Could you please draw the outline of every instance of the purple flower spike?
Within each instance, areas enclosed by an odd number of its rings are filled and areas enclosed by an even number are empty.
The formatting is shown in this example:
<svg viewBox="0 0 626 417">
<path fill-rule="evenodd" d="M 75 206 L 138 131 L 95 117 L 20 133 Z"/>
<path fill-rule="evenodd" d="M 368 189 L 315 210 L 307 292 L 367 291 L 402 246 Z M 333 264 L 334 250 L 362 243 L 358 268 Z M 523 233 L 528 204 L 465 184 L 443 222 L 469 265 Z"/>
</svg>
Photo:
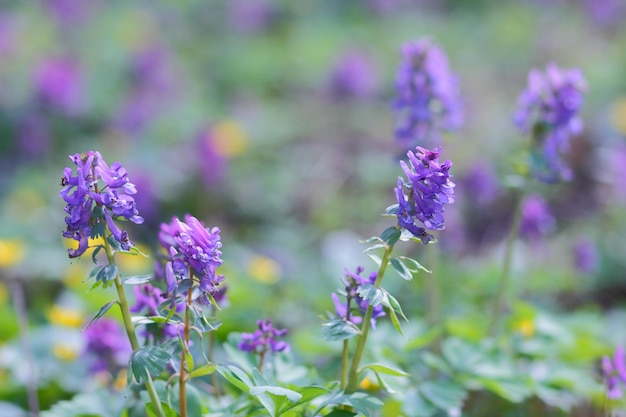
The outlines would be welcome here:
<svg viewBox="0 0 626 417">
<path fill-rule="evenodd" d="M 400 161 L 401 166 L 407 178 L 406 182 L 399 178 L 395 192 L 398 203 L 397 216 L 399 226 L 407 230 L 424 243 L 430 242 L 434 237 L 425 230 L 444 230 L 444 204 L 454 203 L 454 189 L 455 185 L 450 179 L 449 170 L 453 164 L 448 160 L 441 164 L 438 160 L 441 150 L 441 146 L 432 151 L 417 146 L 417 154 L 411 151 L 407 153 L 409 164 L 404 161 Z M 417 223 L 422 223 L 423 227 Z"/>
<path fill-rule="evenodd" d="M 607 397 L 613 399 L 622 398 L 622 392 L 620 388 L 620 382 L 626 385 L 626 355 L 623 347 L 618 345 L 613 357 L 604 356 L 602 359 L 601 366 L 605 383 L 607 388 Z"/>
<path fill-rule="evenodd" d="M 528 86 L 520 95 L 518 101 L 518 109 L 514 119 L 515 123 L 522 132 L 533 134 L 533 172 L 538 179 L 547 182 L 552 182 L 562 179 L 566 180 L 571 179 L 572 172 L 562 159 L 561 154 L 568 149 L 570 137 L 579 134 L 584 126 L 579 114 L 584 101 L 583 93 L 586 89 L 586 82 L 582 73 L 579 69 L 560 70 L 556 65 L 551 63 L 546 68 L 544 73 L 534 69 L 530 71 L 528 78 Z"/>
<path fill-rule="evenodd" d="M 92 233 L 92 229 L 98 225 L 106 225 L 113 236 L 124 250 L 129 250 L 133 243 L 129 238 L 128 233 L 117 226 L 114 220 L 128 220 L 137 224 L 143 223 L 143 219 L 139 214 L 133 196 L 136 192 L 135 185 L 129 182 L 126 170 L 116 161 L 110 169 L 98 151 L 90 151 L 84 154 L 75 154 L 70 156 L 70 160 L 77 166 L 75 175 L 71 168 L 66 167 L 61 182 L 62 188 L 60 195 L 66 203 L 65 211 L 68 216 L 64 219 L 68 227 L 62 236 L 78 241 L 78 249 L 68 249 L 69 258 L 80 257 L 88 249 L 88 240 Z M 96 211 L 94 205 L 102 210 Z"/>
<path fill-rule="evenodd" d="M 219 285 L 225 278 L 221 275 L 217 275 L 216 270 L 222 263 L 221 252 L 220 230 L 216 227 L 210 229 L 205 227 L 194 217 L 187 214 L 183 223 L 175 216 L 169 224 L 162 223 L 158 238 L 162 246 L 169 251 L 170 258 L 165 267 L 165 274 L 169 293 L 175 292 L 180 281 L 192 278 L 198 281 L 200 290 L 200 296 L 199 301 L 204 304 L 210 304 L 209 296 L 213 296 L 219 293 Z"/>
<path fill-rule="evenodd" d="M 426 39 L 404 44 L 402 51 L 402 60 L 397 70 L 396 85 L 396 97 L 392 104 L 398 121 L 395 133 L 395 137 L 406 147 L 410 147 L 420 144 L 435 143 L 439 141 L 439 130 L 457 130 L 463 124 L 463 111 L 458 88 L 458 78 L 450 72 L 447 56 L 441 48 Z"/>
<path fill-rule="evenodd" d="M 550 212 L 549 208 L 545 200 L 541 197 L 537 195 L 530 195 L 526 197 L 522 203 L 522 216 L 520 228 L 520 233 L 524 238 L 532 240 L 537 240 L 549 234 L 554 229 L 556 221 Z"/>
<path fill-rule="evenodd" d="M 238 348 L 243 351 L 251 352 L 261 354 L 269 351 L 276 352 L 286 351 L 290 349 L 290 347 L 286 342 L 275 340 L 287 334 L 288 330 L 286 329 L 278 329 L 274 328 L 270 319 L 266 319 L 257 321 L 258 329 L 253 333 L 243 333 L 241 336 L 241 341 L 238 345 Z"/>
<path fill-rule="evenodd" d="M 336 293 L 330 293 L 335 307 L 335 312 L 340 319 L 347 320 L 357 325 L 361 323 L 369 305 L 369 302 L 361 297 L 358 292 L 361 287 L 366 284 L 374 284 L 377 277 L 377 272 L 372 272 L 367 279 L 359 275 L 364 271 L 363 267 L 359 266 L 354 273 L 345 268 L 343 281 L 345 285 L 345 290 L 346 302 L 342 301 Z M 376 327 L 377 318 L 386 315 L 382 303 L 373 307 L 372 316 L 370 323 L 374 330 Z M 352 304 L 353 301 L 356 308 L 354 310 Z"/>
</svg>

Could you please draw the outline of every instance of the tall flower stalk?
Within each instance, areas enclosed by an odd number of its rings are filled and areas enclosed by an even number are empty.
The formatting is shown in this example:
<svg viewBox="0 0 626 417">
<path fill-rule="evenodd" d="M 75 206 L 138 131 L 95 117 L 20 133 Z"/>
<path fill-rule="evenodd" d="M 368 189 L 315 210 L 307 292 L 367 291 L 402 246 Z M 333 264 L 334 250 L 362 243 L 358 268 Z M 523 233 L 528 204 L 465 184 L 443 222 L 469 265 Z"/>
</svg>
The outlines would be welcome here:
<svg viewBox="0 0 626 417">
<path fill-rule="evenodd" d="M 395 244 L 401 236 L 403 230 L 407 232 L 411 239 L 427 244 L 435 239 L 428 231 L 444 230 L 444 219 L 445 205 L 454 202 L 454 190 L 455 184 L 451 181 L 449 172 L 452 164 L 449 160 L 439 163 L 440 147 L 432 151 L 418 146 L 415 152 L 407 151 L 408 162 L 400 161 L 401 167 L 407 179 L 398 178 L 397 186 L 394 190 L 398 204 L 390 208 L 388 212 L 395 213 L 398 223 L 396 227 L 384 232 L 380 239 L 383 243 L 384 250 L 373 286 L 368 288 L 367 292 L 377 294 L 381 288 L 381 283 L 391 258 Z M 364 353 L 368 335 L 372 324 L 372 318 L 377 304 L 368 298 L 369 303 L 363 319 L 354 355 L 350 364 L 345 390 L 348 394 L 356 391 L 358 387 L 359 367 Z"/>
<path fill-rule="evenodd" d="M 102 280 L 106 286 L 112 280 L 118 295 L 117 303 L 120 308 L 126 333 L 133 351 L 139 350 L 140 346 L 137 339 L 121 277 L 113 254 L 117 250 L 129 251 L 134 245 L 126 231 L 117 227 L 116 220 L 129 221 L 138 224 L 143 223 L 143 218 L 139 215 L 133 195 L 136 191 L 135 186 L 129 181 L 127 172 L 118 161 L 109 166 L 98 151 L 89 151 L 84 154 L 75 154 L 70 156 L 70 160 L 76 165 L 76 175 L 71 168 L 66 167 L 61 182 L 62 188 L 60 195 L 66 203 L 65 211 L 67 215 L 65 219 L 67 227 L 62 236 L 78 241 L 77 249 L 68 249 L 69 258 L 79 257 L 89 249 L 89 238 L 103 236 L 103 243 L 97 250 L 104 248 L 109 266 L 108 273 Z M 164 417 L 164 413 L 153 382 L 148 378 L 145 385 L 157 416 Z M 112 247 L 114 241 L 116 248 Z"/>
<path fill-rule="evenodd" d="M 529 73 L 527 87 L 518 97 L 518 109 L 514 117 L 515 124 L 523 133 L 530 134 L 529 151 L 529 165 L 528 174 L 540 181 L 550 183 L 572 179 L 572 170 L 566 164 L 563 154 L 568 150 L 571 137 L 580 133 L 584 125 L 579 115 L 583 104 L 586 82 L 582 73 L 579 69 L 562 70 L 556 65 L 552 63 L 546 66 L 545 73 L 533 68 Z M 493 301 L 491 317 L 488 333 L 494 335 L 498 333 L 498 324 L 506 304 L 510 283 L 511 265 L 514 245 L 519 233 L 522 222 L 522 204 L 525 199 L 524 189 L 516 191 L 516 198 L 510 230 L 507 239 L 503 262 L 496 294 Z"/>
</svg>

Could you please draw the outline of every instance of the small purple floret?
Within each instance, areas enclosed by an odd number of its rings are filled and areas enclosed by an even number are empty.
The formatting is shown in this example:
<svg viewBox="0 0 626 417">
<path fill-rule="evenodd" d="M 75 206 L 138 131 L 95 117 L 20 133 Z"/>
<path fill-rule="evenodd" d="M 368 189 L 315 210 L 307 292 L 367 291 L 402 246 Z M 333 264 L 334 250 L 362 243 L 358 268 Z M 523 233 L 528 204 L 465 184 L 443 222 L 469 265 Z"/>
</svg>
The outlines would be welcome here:
<svg viewBox="0 0 626 417">
<path fill-rule="evenodd" d="M 286 342 L 275 340 L 287 334 L 288 330 L 286 329 L 278 329 L 274 328 L 270 319 L 266 319 L 257 321 L 258 329 L 253 333 L 243 333 L 241 336 L 241 341 L 238 345 L 238 348 L 243 351 L 258 353 L 262 353 L 270 351 L 275 352 L 288 351 L 290 347 Z"/>
<path fill-rule="evenodd" d="M 355 272 L 351 272 L 345 268 L 343 281 L 345 286 L 346 301 L 342 301 L 336 293 L 330 293 L 335 307 L 335 312 L 339 318 L 349 321 L 357 325 L 361 323 L 369 305 L 368 301 L 364 299 L 358 294 L 358 290 L 365 284 L 374 284 L 377 277 L 377 272 L 372 272 L 367 279 L 359 275 L 364 271 L 364 267 L 358 266 Z M 371 322 L 370 323 L 372 328 L 376 328 L 376 319 L 385 315 L 383 304 L 373 306 Z M 352 300 L 356 304 L 356 309 L 352 309 Z"/>
<path fill-rule="evenodd" d="M 618 346 L 613 356 L 614 357 L 604 356 L 602 359 L 601 366 L 605 383 L 607 388 L 607 397 L 613 399 L 622 398 L 622 391 L 620 388 L 620 384 L 626 384 L 626 354 L 622 346 Z"/>
</svg>

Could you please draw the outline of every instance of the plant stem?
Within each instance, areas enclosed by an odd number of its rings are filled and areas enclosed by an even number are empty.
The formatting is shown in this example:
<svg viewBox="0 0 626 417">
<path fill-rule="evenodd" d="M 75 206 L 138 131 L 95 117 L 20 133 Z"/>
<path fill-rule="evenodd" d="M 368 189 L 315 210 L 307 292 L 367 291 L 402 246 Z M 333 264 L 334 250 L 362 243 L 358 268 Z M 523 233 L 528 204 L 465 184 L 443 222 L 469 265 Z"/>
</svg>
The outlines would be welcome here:
<svg viewBox="0 0 626 417">
<path fill-rule="evenodd" d="M 133 351 L 139 350 L 140 346 L 138 342 L 132 322 L 127 299 L 125 293 L 119 272 L 118 272 L 115 277 L 114 281 L 118 296 L 118 300 L 122 316 L 125 329 Z M 158 417 L 165 417 L 156 389 L 151 379 L 148 379 L 145 384 L 147 390 L 151 400 L 154 410 Z M 116 265 L 113 252 L 106 238 L 104 238 L 104 247 L 108 261 L 110 265 Z"/>
<path fill-rule="evenodd" d="M 342 359 L 341 364 L 340 385 L 340 389 L 344 389 L 346 387 L 347 379 L 347 374 L 346 372 L 348 364 L 348 356 L 349 352 L 348 351 L 349 343 L 347 339 L 346 338 L 343 342 Z"/>
<path fill-rule="evenodd" d="M 366 342 L 370 327 L 371 327 L 371 320 L 373 312 L 373 306 L 370 304 L 367 309 L 362 323 L 361 335 L 359 336 L 357 346 L 353 357 L 348 375 L 348 381 L 345 389 L 345 393 L 352 393 L 356 392 L 358 385 L 358 373 L 359 365 L 363 355 Z M 387 245 L 384 253 L 381 262 L 374 285 L 376 288 L 380 288 L 382 279 L 389 261 L 390 255 L 393 249 L 394 245 Z"/>
<path fill-rule="evenodd" d="M 179 395 L 180 417 L 187 417 L 186 385 L 186 382 L 188 373 L 186 369 L 187 364 L 186 357 L 189 353 L 188 346 L 189 346 L 190 330 L 190 324 L 189 311 L 192 300 L 192 288 L 188 288 L 187 301 L 185 313 L 185 317 L 184 332 L 183 336 L 184 340 L 183 352 L 181 354 L 181 360 L 179 382 Z"/>
<path fill-rule="evenodd" d="M 37 392 L 37 381 L 34 362 L 32 355 L 32 347 L 30 341 L 29 333 L 28 318 L 23 286 L 21 282 L 14 280 L 11 286 L 14 305 L 19 325 L 19 331 L 24 357 L 28 366 L 28 377 L 26 385 L 27 391 L 28 405 L 32 416 L 35 417 L 39 416 L 39 402 Z"/>
<path fill-rule="evenodd" d="M 427 300 L 427 314 L 426 318 L 429 326 L 436 326 L 439 322 L 440 293 L 436 275 L 438 256 L 436 245 L 430 244 L 426 246 L 427 255 L 430 261 L 431 269 L 430 267 L 431 273 L 426 275 L 425 280 Z"/>
<path fill-rule="evenodd" d="M 514 197 L 516 198 L 513 217 L 506 244 L 503 264 L 496 294 L 494 300 L 490 325 L 488 329 L 488 334 L 496 337 L 498 330 L 499 320 L 503 309 L 506 303 L 507 294 L 510 278 L 511 265 L 514 245 L 519 231 L 522 216 L 521 213 L 522 193 L 520 192 Z"/>
</svg>

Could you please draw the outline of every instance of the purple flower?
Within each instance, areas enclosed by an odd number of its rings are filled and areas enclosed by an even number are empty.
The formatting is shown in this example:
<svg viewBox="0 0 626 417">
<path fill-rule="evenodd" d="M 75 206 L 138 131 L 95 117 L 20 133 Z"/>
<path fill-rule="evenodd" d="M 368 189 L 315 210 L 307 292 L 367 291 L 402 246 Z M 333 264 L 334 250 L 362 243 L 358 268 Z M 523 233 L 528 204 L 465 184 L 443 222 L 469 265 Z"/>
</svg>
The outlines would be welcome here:
<svg viewBox="0 0 626 417">
<path fill-rule="evenodd" d="M 216 227 L 210 229 L 203 226 L 201 222 L 187 213 L 184 223 L 175 216 L 169 224 L 163 223 L 159 233 L 159 239 L 162 246 L 168 251 L 170 256 L 165 268 L 165 274 L 168 293 L 175 293 L 180 282 L 185 279 L 192 279 L 199 283 L 200 295 L 199 301 L 204 304 L 209 304 L 212 296 L 218 292 L 218 286 L 225 278 L 221 275 L 216 275 L 216 269 L 222 264 L 221 253 L 220 229 Z"/>
<path fill-rule="evenodd" d="M 584 274 L 592 273 L 598 266 L 598 254 L 596 246 L 590 241 L 586 239 L 581 239 L 576 242 L 572 248 L 572 253 L 574 260 L 574 265 L 578 271 Z"/>
<path fill-rule="evenodd" d="M 618 346 L 613 357 L 604 356 L 602 359 L 601 366 L 605 383 L 607 388 L 607 397 L 613 399 L 622 398 L 622 392 L 620 388 L 620 383 L 626 383 L 626 355 L 623 347 Z"/>
<path fill-rule="evenodd" d="M 129 342 L 120 325 L 115 321 L 109 318 L 103 317 L 94 322 L 86 329 L 84 333 L 86 340 L 86 353 L 95 358 L 89 369 L 92 373 L 96 373 L 117 368 L 126 367 L 132 350 Z"/>
<path fill-rule="evenodd" d="M 149 284 L 135 286 L 135 304 L 128 309 L 136 313 L 143 311 L 146 316 L 159 316 L 158 306 L 163 303 L 166 297 L 159 288 L 155 287 Z M 153 341 L 155 337 L 160 340 L 179 336 L 183 330 L 182 324 L 168 323 L 163 324 L 153 323 L 146 325 L 146 330 L 142 332 L 142 335 Z M 176 312 L 184 311 L 185 303 L 183 302 L 176 305 Z"/>
<path fill-rule="evenodd" d="M 263 31 L 272 21 L 276 15 L 276 11 L 270 0 L 232 0 L 227 3 L 227 18 L 229 22 L 229 26 L 243 33 L 257 33 Z"/>
<path fill-rule="evenodd" d="M 453 164 L 448 160 L 441 164 L 438 160 L 441 150 L 441 146 L 432 151 L 417 146 L 417 154 L 411 151 L 407 153 L 409 164 L 404 161 L 400 161 L 401 166 L 407 178 L 407 182 L 399 177 L 395 192 L 398 203 L 397 211 L 398 225 L 412 233 L 416 237 L 421 239 L 426 244 L 434 238 L 425 230 L 444 230 L 444 218 L 445 204 L 454 202 L 454 184 L 450 179 L 449 170 Z"/>
<path fill-rule="evenodd" d="M 561 154 L 568 149 L 570 137 L 582 131 L 583 123 L 578 114 L 584 102 L 583 92 L 586 88 L 586 82 L 580 69 L 561 70 L 554 64 L 549 64 L 544 73 L 534 69 L 529 72 L 527 89 L 522 92 L 518 100 L 518 109 L 515 115 L 514 120 L 520 131 L 533 134 L 532 167 L 533 172 L 538 179 L 547 182 L 553 182 L 559 179 L 570 179 L 572 174 L 562 159 Z"/>
<path fill-rule="evenodd" d="M 69 116 L 73 116 L 78 114 L 84 110 L 84 92 L 82 76 L 82 69 L 76 61 L 68 58 L 55 58 L 44 61 L 36 71 L 34 83 L 37 94 L 42 103 Z"/>
<path fill-rule="evenodd" d="M 522 217 L 520 227 L 520 235 L 526 239 L 535 240 L 545 236 L 551 232 L 555 226 L 555 220 L 551 213 L 545 200 L 541 197 L 537 195 L 532 194 L 525 197 L 522 203 L 521 214 Z"/>
<path fill-rule="evenodd" d="M 61 184 L 64 188 L 60 191 L 60 195 L 66 203 L 65 211 L 68 215 L 65 219 L 67 226 L 64 237 L 73 239 L 79 242 L 79 246 L 77 250 L 69 249 L 69 258 L 79 257 L 87 250 L 89 237 L 100 234 L 100 227 L 108 226 L 109 230 L 124 250 L 128 250 L 134 244 L 130 240 L 126 231 L 119 229 L 114 220 L 129 220 L 134 223 L 141 224 L 143 219 L 138 213 L 132 194 L 136 193 L 135 185 L 129 182 L 127 172 L 118 161 L 109 167 L 98 151 L 89 151 L 84 154 L 74 154 L 69 157 L 77 167 L 75 175 L 70 167 L 65 168 Z M 99 229 L 93 230 L 97 225 Z"/>
<path fill-rule="evenodd" d="M 275 352 L 288 351 L 290 347 L 286 342 L 275 340 L 287 334 L 288 330 L 286 329 L 274 329 L 271 319 L 257 320 L 258 328 L 254 333 L 242 333 L 241 337 L 241 341 L 238 345 L 238 349 L 259 354 L 263 354 L 270 351 Z"/>
<path fill-rule="evenodd" d="M 468 171 L 462 180 L 464 190 L 468 200 L 478 205 L 486 205 L 495 201 L 498 197 L 502 190 L 496 173 L 492 166 L 485 161 L 479 161 Z"/>
<path fill-rule="evenodd" d="M 337 316 L 343 320 L 347 320 L 355 324 L 360 324 L 362 321 L 362 315 L 364 315 L 370 303 L 361 297 L 358 292 L 361 287 L 366 284 L 374 284 L 377 276 L 376 272 L 371 273 L 368 278 L 364 278 L 359 275 L 365 270 L 360 265 L 354 273 L 346 269 L 343 281 L 345 285 L 345 292 L 346 302 L 342 301 L 336 293 L 331 294 Z M 371 322 L 372 329 L 376 327 L 376 319 L 385 315 L 382 303 L 373 307 Z M 356 304 L 356 309 L 352 309 L 352 300 Z"/>
<path fill-rule="evenodd" d="M 60 23 L 69 27 L 77 23 L 84 21 L 90 14 L 94 12 L 95 7 L 99 5 L 100 1 L 98 0 L 45 0 L 44 2 L 46 7 L 55 17 Z"/>
<path fill-rule="evenodd" d="M 458 78 L 450 72 L 447 56 L 441 48 L 426 39 L 421 39 L 417 41 L 406 43 L 402 50 L 402 60 L 397 70 L 396 83 L 396 97 L 393 103 L 393 108 L 396 112 L 397 124 L 395 136 L 405 147 L 411 147 L 417 144 L 424 144 L 439 141 L 439 129 L 452 131 L 458 129 L 463 124 L 463 112 L 458 87 Z"/>
<path fill-rule="evenodd" d="M 353 97 L 357 98 L 372 95 L 376 89 L 376 75 L 372 64 L 365 55 L 357 51 L 351 51 L 341 56 L 334 68 L 331 77 L 330 84 L 333 95 L 338 98 L 346 98 Z"/>
</svg>

